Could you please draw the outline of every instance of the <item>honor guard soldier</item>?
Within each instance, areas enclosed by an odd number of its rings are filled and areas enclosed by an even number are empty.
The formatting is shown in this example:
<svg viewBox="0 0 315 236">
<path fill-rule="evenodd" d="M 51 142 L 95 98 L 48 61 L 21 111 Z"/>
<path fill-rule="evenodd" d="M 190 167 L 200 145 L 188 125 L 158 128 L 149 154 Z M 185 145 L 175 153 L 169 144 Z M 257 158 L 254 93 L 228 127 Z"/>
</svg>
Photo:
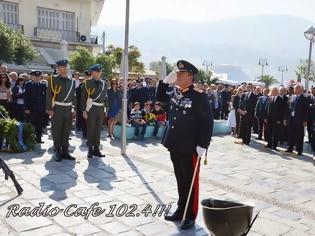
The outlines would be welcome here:
<svg viewBox="0 0 315 236">
<path fill-rule="evenodd" d="M 47 87 L 44 83 L 41 82 L 41 72 L 33 70 L 30 74 L 32 79 L 25 84 L 24 102 L 25 108 L 26 120 L 31 122 L 30 123 L 34 126 L 36 134 L 36 141 L 39 143 L 43 143 L 41 139 L 42 135 L 42 131 L 44 126 L 45 110 L 46 91 Z"/>
<path fill-rule="evenodd" d="M 75 93 L 75 81 L 67 74 L 67 70 L 68 60 L 61 60 L 56 62 L 57 66 L 58 74 L 54 76 L 51 76 L 48 82 L 48 86 L 46 100 L 46 106 L 47 112 L 51 118 L 51 122 L 52 126 L 51 128 L 54 145 L 56 152 L 55 160 L 58 162 L 63 159 L 74 160 L 76 159 L 70 155 L 68 150 L 69 144 L 69 138 L 72 126 L 72 119 L 76 104 Z"/>
<path fill-rule="evenodd" d="M 196 174 L 188 207 L 181 229 L 185 230 L 194 226 L 197 215 L 199 202 L 198 200 L 199 196 L 199 163 L 197 163 L 197 159 L 205 154 L 211 140 L 213 125 L 213 120 L 207 95 L 200 89 L 194 87 L 194 77 L 198 72 L 197 68 L 187 61 L 181 60 L 177 62 L 177 70 L 173 77 L 167 76 L 164 80 L 159 82 L 156 99 L 163 102 L 168 100 L 167 95 L 171 98 L 170 103 L 169 118 L 166 130 L 161 143 L 169 150 L 173 165 L 177 183 L 179 197 L 177 210 L 171 215 L 166 216 L 165 219 L 169 221 L 178 221 L 182 220 L 195 168 L 198 168 Z"/>
<path fill-rule="evenodd" d="M 83 118 L 87 120 L 87 141 L 89 148 L 88 154 L 88 158 L 93 158 L 93 156 L 102 157 L 106 156 L 101 153 L 99 148 L 100 144 L 100 138 L 101 130 L 104 119 L 104 109 L 107 97 L 107 87 L 105 81 L 102 80 L 101 77 L 102 70 L 100 65 L 97 64 L 89 68 L 89 71 L 91 71 L 91 80 L 86 80 L 82 86 L 81 97 L 81 107 L 83 114 Z"/>
</svg>

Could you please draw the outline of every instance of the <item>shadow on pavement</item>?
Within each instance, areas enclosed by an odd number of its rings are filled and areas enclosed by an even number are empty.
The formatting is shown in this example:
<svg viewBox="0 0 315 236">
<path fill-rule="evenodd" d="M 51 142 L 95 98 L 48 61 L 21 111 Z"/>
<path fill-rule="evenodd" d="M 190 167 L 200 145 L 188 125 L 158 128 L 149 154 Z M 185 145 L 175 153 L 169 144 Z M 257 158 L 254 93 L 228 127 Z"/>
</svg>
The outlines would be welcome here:
<svg viewBox="0 0 315 236">
<path fill-rule="evenodd" d="M 103 158 L 95 158 L 88 160 L 88 167 L 84 172 L 84 179 L 85 179 L 87 183 L 98 183 L 97 187 L 101 190 L 109 191 L 113 189 L 112 185 L 111 187 L 111 182 L 117 179 L 116 173 L 115 169 L 108 164 L 105 164 L 102 159 Z"/>
<path fill-rule="evenodd" d="M 63 160 L 62 162 L 56 162 L 55 163 L 53 159 L 45 163 L 45 169 L 48 170 L 48 174 L 40 179 L 40 187 L 42 192 L 53 192 L 49 197 L 55 201 L 59 201 L 67 199 L 66 191 L 77 184 L 77 180 L 78 176 L 75 170 L 76 161 Z"/>
</svg>

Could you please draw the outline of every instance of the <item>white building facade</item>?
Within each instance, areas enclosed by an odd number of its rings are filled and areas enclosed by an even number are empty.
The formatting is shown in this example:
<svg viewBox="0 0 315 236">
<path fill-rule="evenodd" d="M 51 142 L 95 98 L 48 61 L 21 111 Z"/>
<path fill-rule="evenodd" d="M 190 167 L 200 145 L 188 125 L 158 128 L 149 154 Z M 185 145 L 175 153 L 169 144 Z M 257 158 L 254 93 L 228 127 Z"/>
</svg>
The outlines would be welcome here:
<svg viewBox="0 0 315 236">
<path fill-rule="evenodd" d="M 61 41 L 66 41 L 68 46 L 68 50 L 72 51 L 79 45 L 88 48 L 94 55 L 101 51 L 101 47 L 98 43 L 99 39 L 98 36 L 91 35 L 91 27 L 96 25 L 102 10 L 104 4 L 104 0 L 0 0 L 0 21 L 4 22 L 13 28 L 18 29 L 31 40 L 33 44 L 39 51 L 40 57 L 35 60 L 35 64 L 52 65 L 56 60 L 60 59 L 64 54 L 61 50 Z"/>
</svg>

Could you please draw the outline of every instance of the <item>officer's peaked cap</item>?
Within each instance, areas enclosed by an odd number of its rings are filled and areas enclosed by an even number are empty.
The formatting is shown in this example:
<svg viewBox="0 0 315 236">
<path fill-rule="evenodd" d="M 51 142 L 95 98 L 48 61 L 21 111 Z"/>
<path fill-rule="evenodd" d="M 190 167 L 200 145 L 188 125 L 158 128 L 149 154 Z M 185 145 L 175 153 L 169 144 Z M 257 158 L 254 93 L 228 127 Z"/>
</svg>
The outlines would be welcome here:
<svg viewBox="0 0 315 236">
<path fill-rule="evenodd" d="M 67 59 L 61 59 L 63 60 L 56 61 L 56 65 L 59 66 L 67 66 L 69 62 L 68 61 Z"/>
<path fill-rule="evenodd" d="M 102 68 L 101 67 L 99 64 L 96 64 L 92 66 L 89 68 L 89 71 L 92 71 L 90 72 L 95 71 L 101 71 Z"/>
<path fill-rule="evenodd" d="M 182 72 L 189 72 L 193 74 L 197 74 L 198 72 L 198 70 L 194 65 L 187 61 L 183 60 L 179 60 L 177 63 L 177 70 L 175 71 Z"/>
<path fill-rule="evenodd" d="M 30 75 L 39 76 L 43 73 L 42 72 L 37 70 L 32 70 L 30 73 Z"/>
</svg>

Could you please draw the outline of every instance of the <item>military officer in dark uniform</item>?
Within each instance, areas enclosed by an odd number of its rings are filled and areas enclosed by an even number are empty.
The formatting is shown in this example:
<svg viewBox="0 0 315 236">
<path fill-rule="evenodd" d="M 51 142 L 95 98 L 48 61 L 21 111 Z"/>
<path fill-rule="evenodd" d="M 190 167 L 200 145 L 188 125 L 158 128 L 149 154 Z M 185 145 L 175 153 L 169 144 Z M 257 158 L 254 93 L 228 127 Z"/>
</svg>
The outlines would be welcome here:
<svg viewBox="0 0 315 236">
<path fill-rule="evenodd" d="M 178 69 L 176 74 L 175 81 L 169 76 L 159 83 L 156 99 L 159 101 L 166 101 L 167 96 L 171 96 L 170 104 L 169 119 L 166 131 L 162 140 L 162 144 L 169 150 L 177 182 L 178 192 L 179 197 L 177 210 L 171 215 L 166 216 L 165 219 L 169 221 L 178 221 L 182 219 L 195 167 L 198 167 L 196 178 L 193 184 L 193 188 L 188 207 L 186 217 L 181 227 L 183 230 L 188 229 L 194 226 L 197 215 L 199 202 L 198 198 L 199 196 L 198 178 L 199 174 L 199 163 L 197 163 L 198 156 L 203 156 L 209 146 L 212 134 L 213 124 L 213 119 L 207 96 L 203 91 L 194 86 L 194 77 L 198 72 L 197 68 L 187 61 L 181 60 L 176 63 Z"/>
<path fill-rule="evenodd" d="M 56 152 L 55 160 L 58 162 L 63 159 L 74 160 L 76 159 L 70 155 L 68 150 L 69 144 L 69 138 L 72 126 L 72 118 L 75 112 L 76 105 L 75 90 L 75 81 L 67 74 L 67 70 L 68 60 L 61 60 L 56 62 L 57 66 L 58 74 L 51 77 L 48 82 L 48 86 L 46 100 L 46 108 L 47 112 L 51 118 L 52 125 L 51 129 L 52 131 L 52 135 Z"/>
<path fill-rule="evenodd" d="M 100 65 L 96 64 L 90 68 L 92 78 L 85 81 L 82 87 L 81 96 L 81 108 L 83 112 L 83 118 L 87 120 L 87 137 L 89 149 L 88 154 L 88 158 L 93 158 L 93 156 L 102 157 L 106 156 L 101 153 L 99 148 L 100 144 L 100 138 L 101 130 L 104 118 L 104 109 L 107 97 L 107 91 L 106 82 L 101 79 L 101 75 L 102 71 Z"/>
<path fill-rule="evenodd" d="M 25 106 L 25 112 L 27 120 L 31 122 L 35 129 L 36 135 L 36 141 L 39 143 L 43 143 L 41 139 L 42 135 L 42 130 L 44 126 L 45 110 L 45 106 L 46 92 L 47 86 L 43 83 L 41 83 L 41 77 L 40 77 L 42 73 L 39 71 L 32 71 L 30 74 L 33 79 L 25 84 L 24 102 Z"/>
</svg>

